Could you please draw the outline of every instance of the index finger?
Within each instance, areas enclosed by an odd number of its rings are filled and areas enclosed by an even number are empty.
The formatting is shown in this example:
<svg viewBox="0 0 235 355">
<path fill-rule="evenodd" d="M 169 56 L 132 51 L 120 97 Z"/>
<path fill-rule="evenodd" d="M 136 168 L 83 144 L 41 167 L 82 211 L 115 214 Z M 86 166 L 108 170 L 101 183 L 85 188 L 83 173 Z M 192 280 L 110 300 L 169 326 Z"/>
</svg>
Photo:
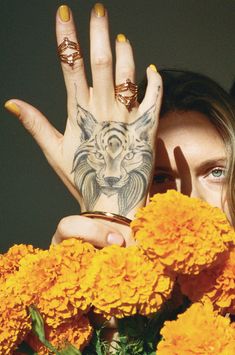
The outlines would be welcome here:
<svg viewBox="0 0 235 355">
<path fill-rule="evenodd" d="M 82 57 L 82 51 L 80 51 L 80 46 L 76 31 L 72 13 L 70 9 L 67 5 L 63 5 L 58 8 L 56 19 L 56 33 L 59 53 L 61 59 L 64 58 L 61 62 L 65 82 L 68 95 L 68 100 L 72 101 L 72 105 L 68 104 L 68 107 L 76 107 L 77 99 L 82 105 L 86 105 L 89 97 L 89 91 L 86 78 L 83 58 Z M 77 54 L 77 58 L 73 59 L 72 60 L 72 56 Z"/>
</svg>

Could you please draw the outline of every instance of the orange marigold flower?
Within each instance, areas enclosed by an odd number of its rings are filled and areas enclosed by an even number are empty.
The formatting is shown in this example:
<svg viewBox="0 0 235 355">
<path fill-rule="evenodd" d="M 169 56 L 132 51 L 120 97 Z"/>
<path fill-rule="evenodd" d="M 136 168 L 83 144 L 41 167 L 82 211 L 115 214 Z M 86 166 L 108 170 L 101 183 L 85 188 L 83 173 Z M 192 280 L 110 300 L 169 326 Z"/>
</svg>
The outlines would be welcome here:
<svg viewBox="0 0 235 355">
<path fill-rule="evenodd" d="M 100 313 L 109 319 L 112 315 L 120 318 L 138 313 L 143 315 L 147 315 L 157 311 L 161 306 L 165 299 L 169 297 L 173 287 L 173 277 L 166 273 L 163 266 L 159 263 L 155 265 L 146 259 L 138 248 L 134 246 L 126 248 L 115 246 L 111 246 L 103 249 L 98 252 L 92 261 L 91 266 L 88 270 L 86 284 L 83 284 L 84 294 L 88 294 L 92 298 L 92 303 L 95 307 L 94 312 Z"/>
<path fill-rule="evenodd" d="M 95 248 L 90 244 L 77 239 L 71 238 L 57 245 L 51 247 L 49 251 L 49 259 L 58 258 L 59 262 L 58 274 L 55 282 L 41 293 L 37 306 L 48 325 L 55 328 L 64 321 L 88 311 L 90 307 L 91 301 L 88 297 L 84 297 L 81 286 L 84 283 L 87 276 L 87 269 L 96 252 Z"/>
<path fill-rule="evenodd" d="M 208 297 L 213 304 L 214 308 L 224 314 L 227 313 L 235 314 L 235 247 L 229 252 L 225 253 L 218 264 L 211 268 L 203 270 L 202 272 L 195 276 L 191 275 L 182 275 L 179 277 L 179 281 L 182 291 L 188 298 L 194 302 L 200 300 L 204 301 Z"/>
<path fill-rule="evenodd" d="M 30 318 L 26 310 L 19 297 L 15 297 L 11 298 L 9 295 L 5 295 L 1 289 L 0 300 L 0 353 L 5 355 L 12 354 L 13 350 L 22 342 L 26 335 L 31 329 L 31 323 Z"/>
<path fill-rule="evenodd" d="M 235 329 L 232 327 L 229 319 L 221 316 L 214 312 L 212 304 L 207 301 L 205 304 L 199 303 L 194 304 L 184 313 L 178 316 L 178 319 L 174 321 L 166 321 L 161 331 L 161 335 L 163 336 L 163 340 L 158 344 L 157 351 L 157 355 L 173 355 L 208 354 L 219 354 L 226 355 L 235 354 Z"/>
<path fill-rule="evenodd" d="M 45 325 L 45 332 L 46 338 L 57 350 L 61 350 L 69 343 L 78 349 L 81 350 L 88 344 L 91 338 L 92 334 L 92 328 L 87 317 L 84 316 L 78 319 L 74 318 L 61 325 L 56 328 L 48 327 L 50 326 Z M 27 336 L 26 341 L 34 351 L 35 351 L 40 355 L 45 355 L 51 353 L 38 339 L 32 332 Z"/>
<path fill-rule="evenodd" d="M 20 297 L 25 306 L 38 303 L 41 293 L 46 290 L 50 289 L 51 286 L 55 284 L 59 270 L 59 265 L 60 261 L 59 258 L 53 257 L 49 258 L 49 251 L 41 251 L 35 254 L 28 254 L 20 260 L 19 265 L 19 270 L 13 275 L 8 278 L 5 283 L 5 292 L 13 297 Z"/>
<path fill-rule="evenodd" d="M 81 284 L 86 274 L 86 270 L 95 252 L 95 248 L 91 245 L 76 239 L 69 239 L 56 246 L 52 246 L 50 250 L 40 251 L 36 254 L 27 255 L 21 259 L 18 272 L 6 280 L 5 285 L 5 292 L 12 297 L 19 296 L 26 307 L 33 304 L 39 309 L 49 326 L 56 327 L 64 321 L 73 317 L 82 312 L 87 312 L 90 306 L 90 299 L 84 297 L 81 291 Z"/>
<path fill-rule="evenodd" d="M 156 194 L 148 205 L 137 212 L 136 218 L 131 224 L 134 236 L 137 241 L 139 246 L 151 260 L 158 259 L 166 266 L 178 273 L 197 274 L 204 269 L 216 262 L 218 256 L 226 250 L 230 244 L 234 243 L 235 239 L 235 232 L 228 222 L 225 215 L 219 208 L 213 207 L 197 198 L 191 198 L 180 193 L 174 190 L 170 190 L 163 194 Z"/>
<path fill-rule="evenodd" d="M 29 254 L 33 254 L 37 253 L 39 249 L 35 248 L 31 245 L 18 244 L 20 245 L 15 245 L 10 248 L 5 254 L 0 254 L 0 283 L 5 281 L 8 276 L 14 273 L 18 270 L 20 261 L 25 255 Z"/>
</svg>

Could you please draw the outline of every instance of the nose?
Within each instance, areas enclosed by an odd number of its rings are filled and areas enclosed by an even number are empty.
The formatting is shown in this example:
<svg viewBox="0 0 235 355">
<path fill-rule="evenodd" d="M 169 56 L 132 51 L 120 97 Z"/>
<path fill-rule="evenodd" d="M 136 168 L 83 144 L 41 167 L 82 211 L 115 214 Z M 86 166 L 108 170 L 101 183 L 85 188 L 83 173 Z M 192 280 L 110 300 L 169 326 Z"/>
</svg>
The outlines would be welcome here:
<svg viewBox="0 0 235 355">
<path fill-rule="evenodd" d="M 120 179 L 121 178 L 113 177 L 107 177 L 103 179 L 105 180 L 105 182 L 109 184 L 111 187 L 115 185 Z"/>
</svg>

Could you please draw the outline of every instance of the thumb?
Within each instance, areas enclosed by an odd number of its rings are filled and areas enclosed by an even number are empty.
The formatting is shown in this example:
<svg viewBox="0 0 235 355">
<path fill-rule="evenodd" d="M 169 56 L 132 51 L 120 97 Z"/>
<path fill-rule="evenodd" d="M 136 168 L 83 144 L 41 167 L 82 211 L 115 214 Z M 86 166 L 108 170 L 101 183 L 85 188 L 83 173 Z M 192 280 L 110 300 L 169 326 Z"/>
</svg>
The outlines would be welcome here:
<svg viewBox="0 0 235 355">
<path fill-rule="evenodd" d="M 65 217 L 60 221 L 58 225 L 55 233 L 52 239 L 52 244 L 58 244 L 64 240 L 72 237 L 76 238 L 80 238 L 87 242 L 92 244 L 97 247 L 101 248 L 106 246 L 116 244 L 116 245 L 125 246 L 125 240 L 121 233 L 115 228 L 106 223 L 82 216 L 76 215 Z"/>
<path fill-rule="evenodd" d="M 23 101 L 15 99 L 11 99 L 6 102 L 4 106 L 8 111 L 16 116 L 26 129 L 30 133 L 41 148 L 45 154 L 50 156 L 54 150 L 58 145 L 58 142 L 62 135 L 48 120 L 43 114 L 34 107 L 27 103 Z"/>
</svg>

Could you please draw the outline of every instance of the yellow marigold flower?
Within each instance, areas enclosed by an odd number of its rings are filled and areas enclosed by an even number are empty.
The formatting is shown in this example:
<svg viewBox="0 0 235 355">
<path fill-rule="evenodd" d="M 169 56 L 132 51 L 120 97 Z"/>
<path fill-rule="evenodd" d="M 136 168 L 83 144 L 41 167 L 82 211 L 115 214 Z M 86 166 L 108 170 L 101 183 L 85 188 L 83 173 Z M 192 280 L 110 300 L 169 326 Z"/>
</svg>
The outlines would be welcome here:
<svg viewBox="0 0 235 355">
<path fill-rule="evenodd" d="M 4 292 L 1 292 L 0 297 L 0 354 L 8 355 L 12 354 L 13 350 L 22 342 L 26 335 L 31 329 L 31 323 L 30 318 L 27 313 L 26 309 L 19 298 L 20 297 L 10 297 L 5 295 Z"/>
<path fill-rule="evenodd" d="M 178 319 L 174 321 L 166 321 L 161 331 L 161 335 L 163 336 L 163 340 L 158 344 L 157 351 L 157 355 L 187 355 L 196 354 L 200 355 L 207 354 L 207 355 L 212 354 L 229 355 L 235 354 L 235 330 L 231 325 L 230 320 L 219 315 L 213 311 L 213 307 L 211 303 L 207 302 L 203 305 L 202 303 L 195 303 L 184 313 L 178 316 Z"/>
<path fill-rule="evenodd" d="M 28 245 L 20 244 L 19 245 L 15 245 L 10 248 L 7 253 L 4 254 L 0 254 L 0 283 L 5 281 L 8 276 L 14 273 L 18 270 L 20 261 L 25 255 L 29 254 L 33 254 L 37 253 L 39 249 L 34 248 L 32 245 Z"/>
<path fill-rule="evenodd" d="M 134 246 L 126 248 L 115 246 L 110 246 L 99 251 L 93 259 L 89 269 L 86 282 L 83 286 L 84 294 L 88 294 L 92 298 L 92 303 L 95 307 L 94 312 L 103 314 L 107 318 L 113 316 L 120 318 L 138 313 L 143 315 L 147 315 L 157 311 L 161 306 L 165 299 L 169 297 L 173 287 L 173 278 L 165 272 L 164 268 L 160 263 L 155 265 L 146 259 L 138 248 Z"/>
<path fill-rule="evenodd" d="M 92 334 L 92 328 L 89 322 L 88 318 L 82 317 L 78 319 L 75 318 L 55 328 L 50 327 L 46 325 L 45 328 L 46 339 L 58 350 L 61 350 L 69 343 L 77 348 L 77 349 L 82 350 L 89 342 L 91 338 Z M 41 355 L 51 354 L 49 350 L 41 343 L 35 335 L 32 332 L 27 336 L 26 341 L 34 351 Z"/>
<path fill-rule="evenodd" d="M 219 208 L 213 207 L 197 198 L 191 198 L 180 193 L 174 190 L 170 190 L 163 194 L 156 194 L 148 205 L 137 212 L 136 219 L 130 224 L 139 246 L 151 260 L 158 259 L 166 266 L 178 273 L 197 274 L 204 269 L 216 262 L 218 256 L 226 250 L 230 244 L 234 243 L 235 239 L 235 233 L 233 229 L 229 224 L 224 214 Z"/>
<path fill-rule="evenodd" d="M 191 275 L 183 275 L 179 277 L 179 281 L 182 291 L 188 298 L 194 302 L 200 300 L 204 301 L 208 297 L 213 304 L 214 308 L 224 314 L 227 313 L 235 314 L 235 247 L 229 252 L 225 253 L 218 264 L 211 268 L 203 270 L 202 272 L 195 276 Z"/>
</svg>

